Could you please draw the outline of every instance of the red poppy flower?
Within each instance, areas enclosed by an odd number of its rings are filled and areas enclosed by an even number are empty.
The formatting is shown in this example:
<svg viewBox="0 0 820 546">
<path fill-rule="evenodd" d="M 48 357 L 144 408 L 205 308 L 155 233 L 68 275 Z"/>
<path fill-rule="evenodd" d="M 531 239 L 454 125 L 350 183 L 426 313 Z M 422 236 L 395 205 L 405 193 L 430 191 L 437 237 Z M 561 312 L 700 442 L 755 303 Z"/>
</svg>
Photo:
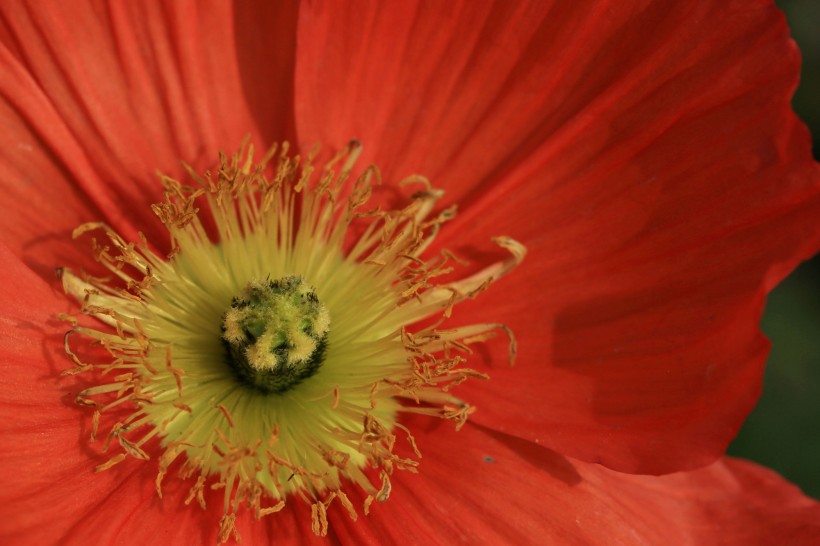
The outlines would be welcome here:
<svg viewBox="0 0 820 546">
<path fill-rule="evenodd" d="M 766 293 L 800 261 L 819 249 L 820 171 L 810 158 L 808 134 L 788 108 L 799 60 L 782 18 L 767 1 L 464 3 L 374 5 L 262 3 L 4 4 L 0 9 L 0 89 L 3 270 L 2 480 L 0 534 L 5 544 L 212 543 L 238 534 L 251 543 L 296 542 L 397 543 L 810 543 L 820 530 L 820 507 L 782 479 L 750 463 L 718 459 L 758 396 L 767 346 L 757 326 Z M 72 230 L 89 221 L 104 222 L 95 255 L 119 281 L 94 280 L 64 269 L 63 284 L 95 319 L 81 322 L 64 346 L 66 325 L 53 316 L 78 309 L 53 280 L 54 267 L 101 271 Z M 287 140 L 305 156 L 319 142 L 314 176 L 279 148 L 259 172 L 242 155 L 217 163 L 217 151 L 237 149 L 247 133 L 258 151 Z M 333 172 L 343 177 L 346 158 L 380 166 L 383 186 L 373 197 L 382 207 L 357 217 L 379 175 L 360 166 L 346 182 L 323 178 L 321 167 L 337 149 L 345 152 Z M 61 378 L 69 364 L 65 347 L 79 372 L 106 350 L 117 358 L 108 368 Z M 507 366 L 507 344 L 487 339 L 492 328 L 516 333 L 516 366 Z M 179 160 L 214 175 L 189 191 L 171 179 L 191 180 Z M 430 189 L 397 185 L 419 172 L 447 194 Z M 213 301 L 226 303 L 202 331 L 195 322 L 212 314 Z M 151 182 L 156 168 L 167 174 L 164 205 L 160 186 Z M 432 308 L 450 316 L 441 328 L 430 324 Z M 301 403 L 266 418 L 285 399 Z M 452 274 L 442 264 L 468 260 Z M 451 417 L 461 429 L 428 416 Z M 291 380 L 267 372 L 288 368 Z M 99 346 L 73 346 L 75 336 Z M 211 329 L 213 337 L 181 336 Z M 362 439 L 350 439 L 354 420 Z"/>
</svg>

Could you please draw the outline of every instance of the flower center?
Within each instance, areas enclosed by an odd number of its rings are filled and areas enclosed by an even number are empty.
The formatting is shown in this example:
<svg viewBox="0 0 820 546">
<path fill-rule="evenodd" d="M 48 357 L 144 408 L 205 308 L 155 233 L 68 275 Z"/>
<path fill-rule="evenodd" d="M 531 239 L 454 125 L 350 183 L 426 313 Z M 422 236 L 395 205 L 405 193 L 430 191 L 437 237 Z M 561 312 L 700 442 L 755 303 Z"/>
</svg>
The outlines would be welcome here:
<svg viewBox="0 0 820 546">
<path fill-rule="evenodd" d="M 318 299 L 313 290 L 300 277 L 290 276 L 276 280 L 256 281 L 249 282 L 240 296 L 235 297 L 224 317 L 222 328 L 222 338 L 228 350 L 228 363 L 240 380 L 266 393 L 283 393 L 298 383 L 316 373 L 323 361 L 330 321 L 330 315 L 326 308 Z"/>
<path fill-rule="evenodd" d="M 257 519 L 278 511 L 294 499 L 310 503 L 311 528 L 318 536 L 327 534 L 327 509 L 334 501 L 354 520 L 358 512 L 344 490 L 354 487 L 364 491 L 363 511 L 366 515 L 373 501 L 387 501 L 394 471 L 418 472 L 420 453 L 411 432 L 398 421 L 401 412 L 451 420 L 459 429 L 475 409 L 451 392 L 461 381 L 488 376 L 465 365 L 475 343 L 485 342 L 501 330 L 510 337 L 510 363 L 515 355 L 515 342 L 506 326 L 492 322 L 439 329 L 461 300 L 474 298 L 519 264 L 527 251 L 509 236 L 492 239 L 510 254 L 468 276 L 445 283 L 436 282 L 462 261 L 445 249 L 430 253 L 437 232 L 456 214 L 453 207 L 433 213 L 442 193 L 417 174 L 399 182 L 397 188 L 416 184 L 403 209 L 385 210 L 379 205 L 366 206 L 382 177 L 374 165 L 355 171 L 361 145 L 354 141 L 319 168 L 313 165 L 315 154 L 293 155 L 287 144 L 272 148 L 256 163 L 250 145 L 230 157 L 222 155 L 219 167 L 200 176 L 188 168 L 192 180 L 186 184 L 162 175 L 166 199 L 152 207 L 170 234 L 170 254 L 161 256 L 145 238 L 130 243 L 102 223 L 85 224 L 74 231 L 75 238 L 91 233 L 92 250 L 106 274 L 94 276 L 61 268 L 63 287 L 96 322 L 64 316 L 73 326 L 65 338 L 65 351 L 75 366 L 64 374 L 88 374 L 76 402 L 92 409 L 91 441 L 96 443 L 99 429 L 107 430 L 99 449 L 113 454 L 94 469 L 101 472 L 130 458 L 157 461 L 156 492 L 162 498 L 164 479 L 192 480 L 186 502 L 205 506 L 205 490 L 223 491 L 219 542 L 236 534 L 235 517 L 246 506 Z M 83 336 L 85 343 L 75 344 L 73 336 Z"/>
</svg>

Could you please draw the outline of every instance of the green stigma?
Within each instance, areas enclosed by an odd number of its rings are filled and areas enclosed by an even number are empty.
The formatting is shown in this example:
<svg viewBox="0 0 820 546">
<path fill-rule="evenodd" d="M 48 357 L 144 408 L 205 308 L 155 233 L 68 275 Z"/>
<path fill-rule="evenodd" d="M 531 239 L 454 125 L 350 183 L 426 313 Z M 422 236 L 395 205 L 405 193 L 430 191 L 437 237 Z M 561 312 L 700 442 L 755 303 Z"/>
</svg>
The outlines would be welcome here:
<svg viewBox="0 0 820 546">
<path fill-rule="evenodd" d="M 228 350 L 229 365 L 241 381 L 265 393 L 283 393 L 317 372 L 323 361 L 330 321 L 330 316 L 326 308 L 318 299 L 312 287 L 306 284 L 301 277 L 289 276 L 281 279 L 249 282 L 240 296 L 235 297 L 224 316 L 222 326 L 222 338 Z"/>
</svg>

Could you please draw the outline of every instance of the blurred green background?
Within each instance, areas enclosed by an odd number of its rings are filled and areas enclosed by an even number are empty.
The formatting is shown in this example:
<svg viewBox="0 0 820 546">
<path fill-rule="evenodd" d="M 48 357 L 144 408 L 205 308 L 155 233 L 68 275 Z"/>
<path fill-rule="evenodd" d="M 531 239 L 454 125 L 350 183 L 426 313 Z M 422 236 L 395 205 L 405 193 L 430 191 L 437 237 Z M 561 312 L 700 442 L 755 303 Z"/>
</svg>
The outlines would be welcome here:
<svg viewBox="0 0 820 546">
<path fill-rule="evenodd" d="M 773 345 L 765 375 L 763 396 L 729 450 L 729 454 L 756 461 L 775 470 L 801 487 L 807 495 L 820 499 L 820 257 L 801 266 L 769 295 L 762 326 Z M 803 55 L 801 82 L 793 101 L 796 112 L 809 126 L 814 137 L 814 156 L 820 157 L 820 18 L 820 0 L 781 0 L 776 3 L 785 11 L 794 38 L 800 47 Z"/>
</svg>

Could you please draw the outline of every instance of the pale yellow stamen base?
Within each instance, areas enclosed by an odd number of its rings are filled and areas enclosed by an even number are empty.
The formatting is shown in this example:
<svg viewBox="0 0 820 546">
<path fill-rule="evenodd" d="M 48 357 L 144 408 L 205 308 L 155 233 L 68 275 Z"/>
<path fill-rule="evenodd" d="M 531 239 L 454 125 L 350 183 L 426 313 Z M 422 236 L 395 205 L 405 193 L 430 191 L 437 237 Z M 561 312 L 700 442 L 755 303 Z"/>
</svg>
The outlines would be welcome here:
<svg viewBox="0 0 820 546">
<path fill-rule="evenodd" d="M 313 157 L 291 156 L 287 145 L 271 149 L 257 165 L 250 146 L 231 158 L 222 158 L 218 171 L 200 176 L 192 172 L 193 188 L 165 176 L 166 200 L 153 208 L 171 233 L 171 255 L 160 256 L 144 241 L 129 244 L 102 223 L 79 227 L 74 236 L 101 231 L 106 239 L 92 242 L 96 258 L 108 269 L 108 280 L 62 271 L 63 289 L 82 303 L 82 312 L 96 317 L 104 324 L 92 329 L 73 320 L 65 347 L 75 367 L 65 373 L 94 373 L 99 383 L 77 395 L 78 403 L 94 408 L 92 442 L 105 426 L 103 449 L 114 454 L 94 470 L 103 471 L 129 458 L 158 460 L 157 495 L 174 462 L 180 460 L 179 478 L 194 480 L 185 503 L 206 507 L 204 492 L 207 487 L 224 491 L 219 541 L 238 538 L 235 525 L 237 510 L 246 505 L 257 519 L 281 510 L 292 497 L 301 497 L 311 505 L 312 529 L 318 536 L 328 533 L 327 511 L 335 500 L 355 520 L 358 513 L 342 488 L 352 482 L 366 493 L 365 514 L 373 501 L 386 501 L 391 491 L 390 475 L 397 470 L 416 472 L 421 454 L 411 433 L 396 421 L 399 412 L 418 413 L 451 420 L 460 428 L 475 409 L 448 392 L 467 378 L 487 378 L 485 374 L 463 366 L 472 344 L 485 341 L 500 330 L 510 337 L 510 361 L 515 355 L 515 341 L 507 327 L 492 323 L 446 329 L 435 326 L 411 332 L 411 325 L 438 314 L 444 321 L 462 299 L 475 297 L 521 262 L 526 249 L 507 236 L 494 239 L 511 257 L 460 281 L 437 286 L 434 279 L 450 272 L 459 259 L 445 251 L 429 260 L 423 257 L 443 223 L 455 215 L 451 208 L 428 220 L 442 194 L 421 177 L 413 176 L 402 183 L 423 185 L 406 208 L 397 211 L 363 210 L 381 176 L 372 165 L 354 179 L 351 172 L 362 147 L 354 141 L 320 170 L 313 165 Z M 238 384 L 225 363 L 220 326 L 231 299 L 251 280 L 303 276 L 332 316 L 323 366 L 315 375 L 282 394 L 265 395 Z M 88 362 L 72 348 L 72 335 L 86 336 L 111 353 L 109 363 Z M 111 423 L 106 412 L 121 405 L 134 411 L 127 419 Z M 350 225 L 363 225 L 362 235 L 344 252 Z M 397 430 L 406 438 L 407 457 L 396 454 Z M 371 483 L 364 471 L 367 467 L 379 470 L 379 483 Z M 158 437 L 162 451 L 151 454 L 147 442 Z M 204 211 L 210 211 L 216 233 L 210 233 Z"/>
</svg>

